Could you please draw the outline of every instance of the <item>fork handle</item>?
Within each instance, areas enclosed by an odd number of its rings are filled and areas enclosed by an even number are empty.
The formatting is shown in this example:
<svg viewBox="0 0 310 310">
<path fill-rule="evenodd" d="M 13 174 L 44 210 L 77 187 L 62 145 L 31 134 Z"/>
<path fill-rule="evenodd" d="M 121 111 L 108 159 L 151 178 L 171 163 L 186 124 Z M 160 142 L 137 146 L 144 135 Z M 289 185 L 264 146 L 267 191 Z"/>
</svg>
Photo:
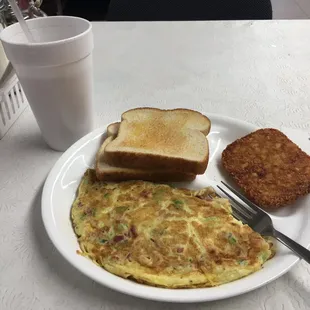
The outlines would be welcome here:
<svg viewBox="0 0 310 310">
<path fill-rule="evenodd" d="M 280 232 L 274 229 L 274 237 L 279 241 L 290 249 L 301 258 L 305 260 L 306 262 L 310 264 L 310 251 L 304 247 L 299 244 Z"/>
</svg>

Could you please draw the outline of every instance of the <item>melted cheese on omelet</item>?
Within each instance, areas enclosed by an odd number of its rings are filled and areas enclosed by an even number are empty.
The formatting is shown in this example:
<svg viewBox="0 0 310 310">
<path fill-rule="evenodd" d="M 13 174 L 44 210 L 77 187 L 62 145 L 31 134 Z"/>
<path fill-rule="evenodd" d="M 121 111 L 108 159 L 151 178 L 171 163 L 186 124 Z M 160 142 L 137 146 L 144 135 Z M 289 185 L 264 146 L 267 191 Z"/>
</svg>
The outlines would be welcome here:
<svg viewBox="0 0 310 310">
<path fill-rule="evenodd" d="M 89 169 L 85 174 L 78 189 L 78 196 L 73 205 L 71 215 L 74 228 L 83 254 L 110 272 L 125 278 L 129 278 L 149 285 L 174 288 L 215 286 L 235 280 L 250 274 L 260 269 L 265 261 L 272 256 L 270 245 L 257 233 L 247 226 L 236 220 L 231 214 L 231 207 L 227 199 L 217 197 L 212 188 L 208 188 L 198 191 L 175 188 L 166 185 L 140 181 L 131 181 L 116 183 L 109 183 L 101 182 L 96 179 L 94 171 Z"/>
</svg>

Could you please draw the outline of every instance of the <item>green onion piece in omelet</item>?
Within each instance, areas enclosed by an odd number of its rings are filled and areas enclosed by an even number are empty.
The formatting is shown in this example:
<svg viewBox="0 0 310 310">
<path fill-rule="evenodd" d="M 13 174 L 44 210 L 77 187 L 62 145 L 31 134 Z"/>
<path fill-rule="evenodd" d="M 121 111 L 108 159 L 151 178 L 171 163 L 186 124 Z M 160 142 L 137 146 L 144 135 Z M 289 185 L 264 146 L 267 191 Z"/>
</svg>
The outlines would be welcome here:
<svg viewBox="0 0 310 310">
<path fill-rule="evenodd" d="M 121 223 L 118 225 L 118 229 L 121 231 L 127 230 L 128 228 L 129 227 L 125 224 Z"/>
<path fill-rule="evenodd" d="M 114 229 L 111 227 L 110 231 L 108 233 L 108 237 L 109 239 L 113 239 L 115 235 Z"/>
<path fill-rule="evenodd" d="M 269 256 L 270 255 L 266 252 L 263 252 L 263 253 L 259 255 L 259 259 L 263 262 L 261 263 L 264 263 L 268 260 Z"/>
<path fill-rule="evenodd" d="M 247 260 L 241 259 L 239 261 L 238 259 L 238 264 L 242 266 L 247 266 L 248 263 Z"/>
<path fill-rule="evenodd" d="M 184 203 L 182 202 L 184 201 L 178 200 L 177 199 L 172 201 L 174 205 L 175 208 L 180 209 L 182 208 Z"/>
<path fill-rule="evenodd" d="M 229 233 L 228 236 L 228 240 L 230 244 L 236 244 L 237 242 L 237 241 L 233 234 L 231 233 Z"/>
</svg>

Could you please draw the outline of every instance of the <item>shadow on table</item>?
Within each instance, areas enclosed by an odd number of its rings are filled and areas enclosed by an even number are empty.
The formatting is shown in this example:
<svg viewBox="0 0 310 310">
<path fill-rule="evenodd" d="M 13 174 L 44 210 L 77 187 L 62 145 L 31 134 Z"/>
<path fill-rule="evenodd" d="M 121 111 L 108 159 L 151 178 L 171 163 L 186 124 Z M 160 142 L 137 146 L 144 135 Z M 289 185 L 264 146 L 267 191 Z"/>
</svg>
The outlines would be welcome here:
<svg viewBox="0 0 310 310">
<path fill-rule="evenodd" d="M 17 126 L 12 128 L 9 133 L 4 136 L 2 141 L 8 143 L 9 148 L 18 152 L 22 151 L 25 156 L 30 153 L 37 155 L 37 151 L 40 154 L 48 152 L 49 153 L 54 152 L 59 154 L 61 153 L 50 148 L 43 138 L 39 129 L 36 124 L 32 127 L 28 126 L 30 128 L 19 128 L 17 122 Z"/>
<path fill-rule="evenodd" d="M 193 308 L 188 304 L 181 304 L 161 303 L 153 301 L 148 301 L 122 294 L 100 285 L 85 276 L 72 266 L 64 259 L 51 242 L 45 230 L 41 216 L 41 200 L 43 185 L 41 185 L 35 198 L 32 205 L 30 222 L 37 252 L 42 263 L 44 269 L 47 269 L 48 277 L 53 286 L 59 284 L 57 282 L 61 281 L 61 287 L 69 291 L 74 290 L 82 298 L 86 300 L 90 300 L 96 304 L 100 304 L 105 307 L 111 307 L 115 306 L 124 307 L 124 309 L 151 309 L 157 310 L 159 306 L 164 309 L 174 310 L 185 310 L 191 308 L 207 310 L 213 310 L 226 309 L 228 300 L 207 303 L 207 308 L 205 303 L 196 304 Z M 241 305 L 247 300 L 249 293 L 243 295 L 243 298 L 238 300 L 236 304 Z M 238 297 L 229 299 L 229 304 L 233 305 Z M 75 298 L 68 293 L 66 298 Z"/>
<path fill-rule="evenodd" d="M 24 139 L 21 135 L 19 143 L 22 144 L 23 150 L 26 149 L 31 149 L 32 153 L 34 151 L 50 151 L 51 149 L 46 143 L 43 138 L 40 132 L 41 131 L 31 131 L 29 134 L 29 132 L 25 135 Z"/>
</svg>

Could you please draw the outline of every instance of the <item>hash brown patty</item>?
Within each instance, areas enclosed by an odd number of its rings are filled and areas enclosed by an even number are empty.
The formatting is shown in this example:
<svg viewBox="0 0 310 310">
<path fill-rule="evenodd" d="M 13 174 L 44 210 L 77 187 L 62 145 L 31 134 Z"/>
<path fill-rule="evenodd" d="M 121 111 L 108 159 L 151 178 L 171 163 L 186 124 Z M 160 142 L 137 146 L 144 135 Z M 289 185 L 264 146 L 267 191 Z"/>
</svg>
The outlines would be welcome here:
<svg viewBox="0 0 310 310">
<path fill-rule="evenodd" d="M 222 154 L 222 163 L 225 169 L 234 180 L 241 188 L 249 199 L 263 208 L 277 208 L 294 202 L 297 198 L 310 192 L 310 157 L 304 152 L 284 134 L 278 130 L 274 129 L 260 129 L 228 145 Z"/>
</svg>

